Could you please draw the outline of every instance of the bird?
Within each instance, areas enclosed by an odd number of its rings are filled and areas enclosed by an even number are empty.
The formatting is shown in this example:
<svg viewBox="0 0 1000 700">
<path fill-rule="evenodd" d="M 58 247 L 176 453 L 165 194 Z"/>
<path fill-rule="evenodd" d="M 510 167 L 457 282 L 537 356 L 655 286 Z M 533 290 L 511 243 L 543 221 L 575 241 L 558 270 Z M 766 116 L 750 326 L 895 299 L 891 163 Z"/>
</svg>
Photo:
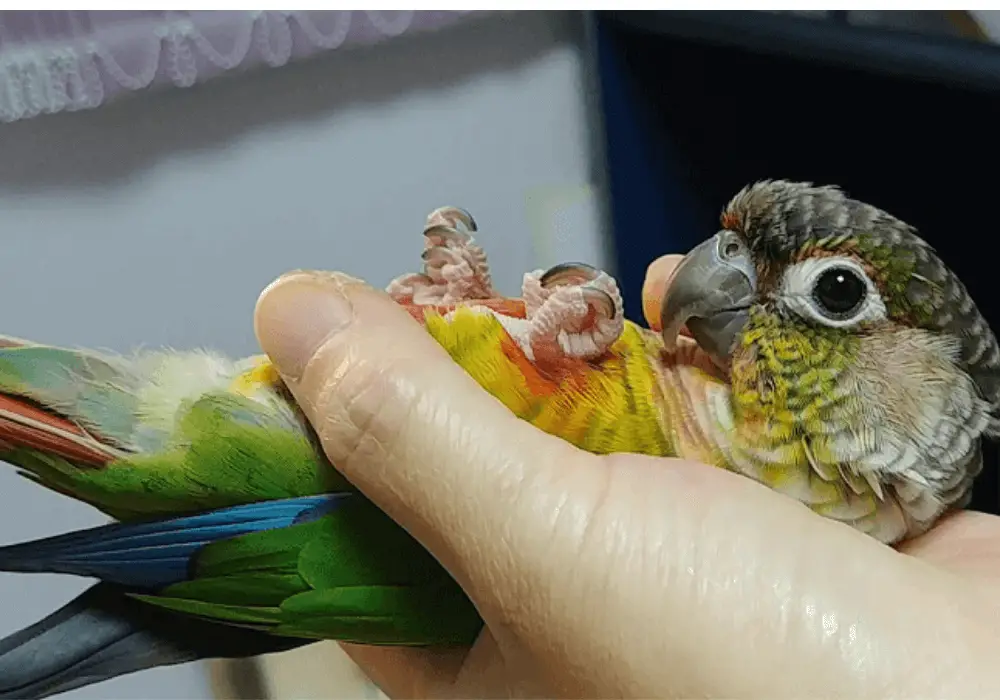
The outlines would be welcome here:
<svg viewBox="0 0 1000 700">
<path fill-rule="evenodd" d="M 624 319 L 621 293 L 613 276 L 587 263 L 568 263 L 524 274 L 520 298 L 506 298 L 496 290 L 474 218 L 458 206 L 435 209 L 425 220 L 421 272 L 398 276 L 386 289 L 475 381 L 519 418 L 595 455 L 622 452 L 690 459 L 751 478 L 818 513 L 890 546 L 927 531 L 946 513 L 968 506 L 974 479 L 983 467 L 982 443 L 999 432 L 1000 354 L 995 336 L 960 280 L 908 224 L 831 186 L 767 179 L 742 188 L 722 210 L 719 229 L 683 258 L 666 287 L 659 332 Z M 5 336 L 0 341 L 0 457 L 38 484 L 91 505 L 112 520 L 98 527 L 0 547 L 0 572 L 62 574 L 96 578 L 98 582 L 63 608 L 0 642 L 0 697 L 45 697 L 147 668 L 207 658 L 238 658 L 285 650 L 323 639 L 382 645 L 467 645 L 480 633 L 483 621 L 460 587 L 422 546 L 352 486 L 326 458 L 311 427 L 267 356 L 233 359 L 209 350 L 147 350 L 128 355 L 56 347 Z"/>
</svg>

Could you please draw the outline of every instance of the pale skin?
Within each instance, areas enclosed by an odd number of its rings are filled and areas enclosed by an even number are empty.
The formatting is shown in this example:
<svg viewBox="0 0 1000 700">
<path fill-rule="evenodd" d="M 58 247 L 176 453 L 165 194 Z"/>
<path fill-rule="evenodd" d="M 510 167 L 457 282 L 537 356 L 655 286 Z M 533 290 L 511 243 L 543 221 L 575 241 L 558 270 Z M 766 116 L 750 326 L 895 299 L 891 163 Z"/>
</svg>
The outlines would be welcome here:
<svg viewBox="0 0 1000 700">
<path fill-rule="evenodd" d="M 473 648 L 445 651 L 344 646 L 348 653 L 390 697 L 483 697 L 792 698 L 991 697 L 1000 693 L 1000 518 L 968 512 L 949 517 L 930 533 L 894 550 L 743 478 L 696 463 L 631 455 L 594 456 L 521 422 L 481 389 L 384 293 L 346 276 L 299 272 L 280 278 L 263 293 L 255 311 L 257 335 L 318 431 L 328 456 L 354 484 L 423 543 L 448 568 L 478 606 L 487 626 Z M 667 255 L 650 265 L 644 290 L 644 310 L 654 328 L 665 283 L 680 257 Z"/>
</svg>

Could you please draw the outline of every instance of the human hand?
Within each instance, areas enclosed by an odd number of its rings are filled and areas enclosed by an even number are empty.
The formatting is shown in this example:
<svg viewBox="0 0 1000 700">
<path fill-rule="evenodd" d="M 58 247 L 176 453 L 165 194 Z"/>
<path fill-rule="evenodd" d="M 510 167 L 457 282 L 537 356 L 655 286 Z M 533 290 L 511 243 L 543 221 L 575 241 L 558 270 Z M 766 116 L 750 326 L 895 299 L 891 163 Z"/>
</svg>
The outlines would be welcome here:
<svg viewBox="0 0 1000 700">
<path fill-rule="evenodd" d="M 314 425 L 332 462 L 362 491 L 429 549 L 463 586 L 487 623 L 472 649 L 442 650 L 343 646 L 388 696 L 432 697 L 559 696 L 590 697 L 987 697 L 1000 689 L 998 608 L 991 589 L 1000 577 L 1000 526 L 993 516 L 962 512 L 896 551 L 742 477 L 695 463 L 622 454 L 596 457 L 521 422 L 473 382 L 417 324 L 384 294 L 343 275 L 294 273 L 269 286 L 255 312 L 258 337 Z M 655 297 L 678 259 L 670 255 L 651 266 L 645 296 Z M 646 298 L 647 315 L 658 320 L 657 299 Z"/>
</svg>

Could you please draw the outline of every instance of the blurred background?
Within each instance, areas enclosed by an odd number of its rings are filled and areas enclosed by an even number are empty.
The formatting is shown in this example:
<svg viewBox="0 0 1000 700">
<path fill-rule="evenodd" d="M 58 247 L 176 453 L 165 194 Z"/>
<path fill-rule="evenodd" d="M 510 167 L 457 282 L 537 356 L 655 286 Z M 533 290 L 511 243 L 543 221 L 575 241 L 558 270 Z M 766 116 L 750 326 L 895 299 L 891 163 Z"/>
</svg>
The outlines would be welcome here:
<svg viewBox="0 0 1000 700">
<path fill-rule="evenodd" d="M 646 264 L 665 252 L 683 252 L 716 230 L 720 206 L 749 180 L 780 177 L 835 184 L 915 224 L 966 282 L 995 327 L 1000 324 L 988 244 L 993 242 L 1000 70 L 1000 12 L 151 12 L 2 12 L 0 16 L 0 184 L 2 333 L 48 342 L 126 350 L 139 346 L 212 347 L 238 356 L 257 352 L 250 315 L 258 292 L 277 275 L 296 267 L 339 268 L 379 285 L 418 266 L 424 217 L 437 206 L 454 203 L 474 213 L 500 290 L 516 295 L 524 271 L 579 259 L 609 270 L 622 282 L 629 318 L 641 322 L 640 289 Z M 149 671 L 68 693 L 65 698 L 347 698 L 379 695 L 331 643 L 248 662 L 193 664 Z M 17 541 L 97 524 L 101 516 L 0 469 L 0 543 Z M 49 576 L 0 576 L 0 635 L 34 622 L 77 594 L 88 582 Z M 981 510 L 999 510 L 994 456 L 975 503 Z"/>
</svg>

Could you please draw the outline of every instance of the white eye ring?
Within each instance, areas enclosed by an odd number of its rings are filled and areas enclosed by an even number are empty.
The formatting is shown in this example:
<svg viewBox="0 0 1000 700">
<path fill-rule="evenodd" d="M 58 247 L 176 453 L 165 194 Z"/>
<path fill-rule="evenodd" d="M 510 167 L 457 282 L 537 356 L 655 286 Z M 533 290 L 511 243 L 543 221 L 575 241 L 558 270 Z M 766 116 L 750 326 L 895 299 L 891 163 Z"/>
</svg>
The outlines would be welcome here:
<svg viewBox="0 0 1000 700">
<path fill-rule="evenodd" d="M 852 258 L 837 256 L 808 259 L 788 267 L 783 276 L 780 292 L 781 300 L 787 308 L 802 317 L 829 327 L 844 328 L 855 326 L 861 323 L 886 319 L 887 313 L 885 305 L 877 289 L 861 266 Z M 822 275 L 833 268 L 848 270 L 864 283 L 866 288 L 865 293 L 860 303 L 845 316 L 832 315 L 818 304 L 814 292 L 817 283 Z"/>
</svg>

